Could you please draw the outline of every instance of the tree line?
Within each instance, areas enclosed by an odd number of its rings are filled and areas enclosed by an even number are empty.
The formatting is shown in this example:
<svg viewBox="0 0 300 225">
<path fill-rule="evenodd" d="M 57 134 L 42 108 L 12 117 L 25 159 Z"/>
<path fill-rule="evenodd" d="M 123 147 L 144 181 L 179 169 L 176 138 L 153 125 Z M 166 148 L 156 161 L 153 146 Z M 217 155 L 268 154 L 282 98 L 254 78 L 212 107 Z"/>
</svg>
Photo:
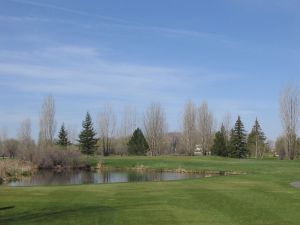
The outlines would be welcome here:
<svg viewBox="0 0 300 225">
<path fill-rule="evenodd" d="M 32 140 L 30 119 L 24 120 L 20 126 L 17 139 L 9 139 L 1 134 L 0 145 L 0 155 L 14 158 L 19 151 L 28 151 L 36 145 L 43 149 L 53 145 L 59 146 L 63 149 L 78 148 L 82 153 L 87 155 L 100 154 L 106 156 L 111 154 L 148 155 L 176 154 L 193 155 L 198 151 L 203 155 L 216 155 L 225 157 L 242 158 L 252 157 L 263 158 L 266 152 L 272 151 L 282 159 L 287 158 L 292 160 L 298 156 L 300 143 L 297 133 L 300 113 L 300 97 L 298 88 L 294 86 L 286 86 L 280 96 L 280 116 L 282 123 L 283 131 L 281 136 L 277 138 L 275 145 L 267 139 L 257 117 L 252 128 L 248 134 L 239 115 L 235 123 L 232 127 L 230 114 L 225 116 L 219 128 L 216 129 L 216 125 L 213 113 L 209 109 L 208 104 L 204 101 L 199 107 L 191 101 L 187 101 L 184 106 L 180 132 L 168 132 L 166 117 L 163 107 L 158 103 L 151 103 L 145 112 L 142 121 L 142 127 L 138 127 L 136 112 L 133 107 L 126 107 L 119 127 L 117 129 L 116 117 L 110 105 L 105 105 L 99 115 L 96 127 L 91 116 L 88 111 L 82 123 L 82 128 L 76 139 L 71 140 L 70 132 L 63 123 L 60 128 L 57 136 L 55 136 L 56 131 L 55 110 L 55 101 L 52 95 L 46 97 L 41 108 L 39 122 L 39 135 L 37 144 Z"/>
</svg>

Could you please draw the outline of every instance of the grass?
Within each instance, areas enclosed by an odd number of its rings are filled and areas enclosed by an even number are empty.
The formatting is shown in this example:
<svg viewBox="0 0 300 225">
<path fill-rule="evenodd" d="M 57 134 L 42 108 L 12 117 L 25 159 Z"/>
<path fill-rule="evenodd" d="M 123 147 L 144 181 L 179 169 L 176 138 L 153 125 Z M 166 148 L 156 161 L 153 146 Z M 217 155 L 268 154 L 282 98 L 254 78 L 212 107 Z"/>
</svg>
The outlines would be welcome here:
<svg viewBox="0 0 300 225">
<path fill-rule="evenodd" d="M 144 225 L 155 224 L 193 224 L 216 225 L 254 225 L 258 224 L 265 225 L 272 224 L 277 225 L 299 224 L 300 218 L 300 190 L 293 188 L 288 184 L 294 181 L 300 180 L 300 161 L 281 161 L 273 159 L 257 160 L 246 160 L 226 159 L 215 157 L 110 157 L 103 160 L 106 166 L 125 168 L 132 168 L 141 166 L 154 169 L 172 169 L 183 168 L 187 170 L 199 170 L 203 169 L 229 171 L 238 171 L 247 174 L 222 177 L 214 177 L 199 179 L 176 181 L 130 183 L 91 185 L 24 187 L 13 188 L 0 186 L 0 224 L 114 224 Z"/>
</svg>

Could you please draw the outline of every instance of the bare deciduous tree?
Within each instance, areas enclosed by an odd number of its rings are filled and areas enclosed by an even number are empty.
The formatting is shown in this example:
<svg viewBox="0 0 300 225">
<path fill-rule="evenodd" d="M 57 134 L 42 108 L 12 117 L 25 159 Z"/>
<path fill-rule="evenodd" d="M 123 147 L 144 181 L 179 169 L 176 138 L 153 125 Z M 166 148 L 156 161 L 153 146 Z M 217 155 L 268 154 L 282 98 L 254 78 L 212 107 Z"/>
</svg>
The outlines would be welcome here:
<svg viewBox="0 0 300 225">
<path fill-rule="evenodd" d="M 214 121 L 212 112 L 210 112 L 208 108 L 208 104 L 205 102 L 203 102 L 200 107 L 199 109 L 198 118 L 198 133 L 199 143 L 202 149 L 204 155 L 206 155 L 209 151 L 212 144 L 213 134 L 213 121 Z"/>
<path fill-rule="evenodd" d="M 22 148 L 26 149 L 24 150 L 29 150 L 33 143 L 31 136 L 31 123 L 30 119 L 26 119 L 21 122 L 18 133 L 18 138 L 21 144 L 22 144 Z"/>
<path fill-rule="evenodd" d="M 77 142 L 78 133 L 78 129 L 77 125 L 73 124 L 72 125 L 68 125 L 67 127 L 68 133 L 68 138 L 71 143 L 72 144 L 76 144 Z"/>
<path fill-rule="evenodd" d="M 121 145 L 119 151 L 118 149 L 118 153 L 122 154 L 126 154 L 127 152 L 127 145 L 130 138 L 134 131 L 137 127 L 137 115 L 135 107 L 133 107 L 128 105 L 124 107 L 124 109 L 123 113 L 119 130 L 119 139 L 121 143 L 119 144 Z"/>
<path fill-rule="evenodd" d="M 54 99 L 52 95 L 50 95 L 45 98 L 40 114 L 39 131 L 39 144 L 44 146 L 46 145 L 53 144 L 56 126 L 55 115 L 55 104 Z"/>
<path fill-rule="evenodd" d="M 195 148 L 197 135 L 196 124 L 197 113 L 197 109 L 193 102 L 192 101 L 188 101 L 185 105 L 184 107 L 184 111 L 182 125 L 182 143 L 185 153 L 189 155 L 193 155 Z"/>
<path fill-rule="evenodd" d="M 296 157 L 296 147 L 297 131 L 299 123 L 300 109 L 300 94 L 298 88 L 294 86 L 290 85 L 285 88 L 282 93 L 280 99 L 280 114 L 286 140 L 286 144 L 287 154 L 289 159 L 292 160 Z"/>
<path fill-rule="evenodd" d="M 8 139 L 4 141 L 4 149 L 5 155 L 11 158 L 15 158 L 17 155 L 19 151 L 19 142 L 15 139 Z"/>
<path fill-rule="evenodd" d="M 0 132 L 0 140 L 3 141 L 7 139 L 8 139 L 8 131 L 7 127 L 2 127 L 1 131 Z"/>
<path fill-rule="evenodd" d="M 223 122 L 222 123 L 225 129 L 226 135 L 227 142 L 229 140 L 232 127 L 233 127 L 232 124 L 232 117 L 230 113 L 228 112 L 224 115 L 223 120 Z"/>
<path fill-rule="evenodd" d="M 280 160 L 283 160 L 285 158 L 286 152 L 286 136 L 284 135 L 278 137 L 275 143 L 275 150 L 274 155 L 276 155 L 277 154 Z"/>
<path fill-rule="evenodd" d="M 148 108 L 145 113 L 144 118 L 144 124 L 145 134 L 147 141 L 149 145 L 149 148 L 151 155 L 160 155 L 162 151 L 162 149 L 164 142 L 165 136 L 167 129 L 166 119 L 165 114 L 160 104 L 158 103 L 152 103 Z"/>
<path fill-rule="evenodd" d="M 7 129 L 6 127 L 2 127 L 2 129 L 0 131 L 0 157 L 3 157 L 4 159 L 5 155 L 5 141 L 6 141 L 8 137 L 7 133 Z"/>
<path fill-rule="evenodd" d="M 100 113 L 99 120 L 99 131 L 101 146 L 102 151 L 104 156 L 106 156 L 110 154 L 112 150 L 112 141 L 114 137 L 116 124 L 116 118 L 111 106 L 112 105 L 106 104 L 108 105 L 104 105 L 102 112 Z"/>
</svg>

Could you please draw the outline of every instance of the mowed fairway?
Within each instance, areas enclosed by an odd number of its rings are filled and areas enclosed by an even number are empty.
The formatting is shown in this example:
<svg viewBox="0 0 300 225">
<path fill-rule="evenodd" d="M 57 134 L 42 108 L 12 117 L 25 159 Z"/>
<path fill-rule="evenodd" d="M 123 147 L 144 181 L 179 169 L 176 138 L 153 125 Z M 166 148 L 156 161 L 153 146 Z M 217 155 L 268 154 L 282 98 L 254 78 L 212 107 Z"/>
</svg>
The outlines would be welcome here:
<svg viewBox="0 0 300 225">
<path fill-rule="evenodd" d="M 245 160 L 227 159 L 212 157 L 158 157 L 154 158 L 140 157 L 112 157 L 104 159 L 105 164 L 115 167 L 134 167 L 142 165 L 146 167 L 158 169 L 162 168 L 167 169 L 183 168 L 191 170 L 199 170 L 203 169 L 233 171 L 243 172 L 248 174 L 222 177 L 213 177 L 200 179 L 164 182 L 152 182 L 88 185 L 63 186 L 21 187 L 15 188 L 0 186 L 0 224 L 119 224 L 146 224 L 193 224 L 216 225 L 232 224 L 251 225 L 259 224 L 263 225 L 274 224 L 282 225 L 293 224 L 300 225 L 300 189 L 296 189 L 290 186 L 291 181 L 300 181 L 300 161 L 280 161 L 276 159 L 256 160 Z"/>
</svg>

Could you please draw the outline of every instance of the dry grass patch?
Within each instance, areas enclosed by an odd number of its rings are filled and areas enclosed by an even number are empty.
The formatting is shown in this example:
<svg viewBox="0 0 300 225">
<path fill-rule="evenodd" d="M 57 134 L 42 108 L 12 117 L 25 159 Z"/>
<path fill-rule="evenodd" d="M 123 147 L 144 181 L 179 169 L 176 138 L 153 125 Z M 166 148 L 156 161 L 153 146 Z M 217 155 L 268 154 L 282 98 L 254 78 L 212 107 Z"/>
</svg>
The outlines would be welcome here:
<svg viewBox="0 0 300 225">
<path fill-rule="evenodd" d="M 6 180 L 13 179 L 18 179 L 22 176 L 26 176 L 32 174 L 35 170 L 36 169 L 32 163 L 27 161 L 11 159 L 1 159 L 0 162 L 0 182 L 5 182 Z"/>
</svg>

